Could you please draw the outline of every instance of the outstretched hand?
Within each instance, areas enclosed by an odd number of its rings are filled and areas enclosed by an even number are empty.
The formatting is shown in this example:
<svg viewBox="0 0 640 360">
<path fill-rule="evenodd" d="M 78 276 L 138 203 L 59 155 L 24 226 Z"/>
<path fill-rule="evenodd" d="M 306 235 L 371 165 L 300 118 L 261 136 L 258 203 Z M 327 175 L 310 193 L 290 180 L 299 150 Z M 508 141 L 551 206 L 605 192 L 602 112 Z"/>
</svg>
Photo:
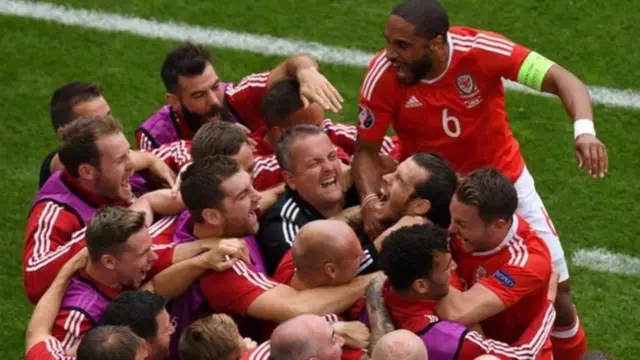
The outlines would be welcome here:
<svg viewBox="0 0 640 360">
<path fill-rule="evenodd" d="M 580 169 L 586 168 L 590 176 L 594 178 L 603 178 L 608 170 L 608 154 L 605 146 L 596 136 L 589 134 L 581 134 L 575 140 L 575 153 L 578 163 Z"/>
<path fill-rule="evenodd" d="M 300 93 L 301 99 L 305 108 L 311 103 L 314 102 L 318 103 L 324 109 L 337 113 L 342 110 L 342 103 L 344 100 L 336 88 L 319 72 L 313 67 L 302 70 L 298 74 L 298 80 L 300 84 Z"/>
</svg>

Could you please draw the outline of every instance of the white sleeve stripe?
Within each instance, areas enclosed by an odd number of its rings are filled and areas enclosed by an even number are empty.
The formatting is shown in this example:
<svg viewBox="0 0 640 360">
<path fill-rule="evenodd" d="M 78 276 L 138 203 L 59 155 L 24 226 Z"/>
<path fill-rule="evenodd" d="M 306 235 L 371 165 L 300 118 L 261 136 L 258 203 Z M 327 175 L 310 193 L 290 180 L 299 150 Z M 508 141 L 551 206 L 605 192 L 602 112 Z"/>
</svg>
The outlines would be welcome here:
<svg viewBox="0 0 640 360">
<path fill-rule="evenodd" d="M 75 310 L 71 310 L 66 320 L 63 328 L 66 332 L 65 338 L 62 343 L 63 349 L 67 350 L 75 344 L 79 337 L 81 324 L 85 317 L 83 313 Z"/>
<path fill-rule="evenodd" d="M 454 45 L 454 49 L 457 50 L 461 51 L 466 52 L 472 49 L 473 48 L 480 49 L 495 53 L 506 56 L 510 56 L 511 52 L 496 48 L 495 48 L 480 44 L 474 44 L 471 46 L 457 42 L 456 40 L 453 40 L 452 43 Z"/>
<path fill-rule="evenodd" d="M 249 269 L 243 261 L 237 261 L 232 267 L 234 271 L 237 274 L 246 278 L 249 282 L 258 287 L 264 290 L 269 290 L 278 285 L 266 278 L 263 274 L 255 272 Z"/>
<path fill-rule="evenodd" d="M 232 96 L 248 88 L 265 88 L 267 85 L 266 81 L 250 81 L 246 82 L 243 82 L 237 86 L 232 89 L 228 90 L 227 93 L 228 96 Z"/>
<path fill-rule="evenodd" d="M 387 62 L 387 63 L 377 74 L 373 81 L 371 86 L 368 91 L 367 95 L 366 93 L 366 98 L 367 100 L 371 100 L 372 95 L 376 85 L 379 80 L 387 69 L 391 66 L 391 62 Z"/>
<path fill-rule="evenodd" d="M 55 251 L 49 253 L 45 256 L 35 261 L 28 260 L 28 265 L 25 270 L 27 272 L 34 272 L 42 268 L 50 263 L 54 261 L 67 252 L 77 243 L 85 239 L 83 237 L 74 238 L 66 244 L 57 248 Z"/>
<path fill-rule="evenodd" d="M 50 238 L 52 233 L 53 228 L 63 207 L 52 202 L 47 202 L 43 211 L 38 221 L 38 226 L 34 237 L 35 243 L 34 248 L 34 252 L 32 255 L 34 261 L 36 261 L 40 258 L 46 255 L 49 251 L 51 244 Z"/>
<path fill-rule="evenodd" d="M 510 254 L 510 258 L 508 264 L 509 266 L 525 267 L 528 261 L 529 253 L 528 248 L 521 237 L 516 234 L 510 241 L 508 245 L 508 249 Z"/>
<path fill-rule="evenodd" d="M 465 36 L 457 34 L 450 33 L 451 38 L 462 41 L 480 41 L 485 42 L 489 44 L 493 44 L 496 46 L 500 46 L 508 50 L 514 47 L 515 44 L 511 41 L 501 38 L 480 33 L 479 33 L 474 36 Z"/>
<path fill-rule="evenodd" d="M 511 357 L 519 360 L 530 359 L 532 360 L 536 358 L 547 339 L 551 330 L 556 314 L 553 307 L 549 307 L 546 312 L 541 326 L 536 333 L 533 338 L 529 343 L 518 346 L 513 346 L 494 340 L 484 338 L 474 331 L 469 332 L 466 337 L 475 343 L 487 353 L 493 353 Z"/>
<path fill-rule="evenodd" d="M 270 356 L 270 343 L 271 342 L 267 341 L 257 347 L 251 355 L 249 359 L 250 360 L 265 360 L 269 358 Z"/>
<path fill-rule="evenodd" d="M 47 338 L 45 341 L 45 345 L 48 353 L 55 359 L 60 360 L 73 359 L 70 357 L 66 356 L 66 354 L 63 348 L 61 343 L 56 339 L 54 338 Z"/>
<path fill-rule="evenodd" d="M 291 246 L 295 238 L 297 231 L 297 226 L 295 226 L 294 221 L 299 209 L 297 205 L 293 199 L 288 199 L 282 209 L 280 213 L 282 220 L 282 229 L 286 242 Z"/>
<path fill-rule="evenodd" d="M 153 224 L 149 227 L 149 233 L 151 237 L 154 237 L 159 235 L 163 232 L 169 227 L 177 220 L 178 216 L 167 216 L 169 217 L 164 217 L 160 220 Z"/>
<path fill-rule="evenodd" d="M 377 74 L 381 69 L 385 70 L 387 66 L 385 65 L 390 65 L 390 63 L 386 57 L 386 51 L 384 51 L 375 61 L 373 65 L 370 70 L 365 77 L 361 92 L 361 94 L 365 96 L 368 100 L 370 98 L 369 94 L 372 89 L 375 85 L 374 79 L 375 79 Z"/>
</svg>

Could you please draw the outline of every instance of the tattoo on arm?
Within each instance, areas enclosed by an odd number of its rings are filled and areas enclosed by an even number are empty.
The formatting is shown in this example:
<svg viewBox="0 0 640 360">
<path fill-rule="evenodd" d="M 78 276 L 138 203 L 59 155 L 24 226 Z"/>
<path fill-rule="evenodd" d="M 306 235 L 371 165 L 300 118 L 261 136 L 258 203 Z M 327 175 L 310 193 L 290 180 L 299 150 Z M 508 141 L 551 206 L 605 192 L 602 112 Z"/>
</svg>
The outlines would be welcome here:
<svg viewBox="0 0 640 360">
<path fill-rule="evenodd" d="M 382 295 L 382 290 L 383 280 L 375 277 L 369 284 L 366 291 L 366 306 L 369 317 L 370 325 L 369 353 L 373 353 L 372 352 L 380 338 L 382 338 L 387 333 L 396 330 L 390 315 L 385 305 Z"/>
<path fill-rule="evenodd" d="M 345 209 L 341 212 L 330 219 L 346 222 L 345 223 L 351 227 L 355 229 L 360 227 L 362 224 L 362 214 L 360 206 L 352 206 L 352 207 Z"/>
</svg>

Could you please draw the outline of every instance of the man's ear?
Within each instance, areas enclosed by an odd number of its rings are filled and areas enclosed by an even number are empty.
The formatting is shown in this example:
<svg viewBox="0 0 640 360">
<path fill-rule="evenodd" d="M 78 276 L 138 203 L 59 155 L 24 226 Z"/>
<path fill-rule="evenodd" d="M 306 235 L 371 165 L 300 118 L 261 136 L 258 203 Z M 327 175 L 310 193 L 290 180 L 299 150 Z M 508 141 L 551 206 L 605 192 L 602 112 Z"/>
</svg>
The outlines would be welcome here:
<svg viewBox="0 0 640 360">
<path fill-rule="evenodd" d="M 96 175 L 98 171 L 99 170 L 92 165 L 90 164 L 81 164 L 78 168 L 78 177 L 81 179 L 92 181 L 96 178 Z"/>
<path fill-rule="evenodd" d="M 283 177 L 283 179 L 286 184 L 290 188 L 295 191 L 296 189 L 295 183 L 293 180 L 293 174 L 290 172 L 286 170 L 282 170 L 281 173 Z"/>
<path fill-rule="evenodd" d="M 211 225 L 216 226 L 221 226 L 223 223 L 223 215 L 221 211 L 217 209 L 209 208 L 207 208 L 202 210 L 202 216 L 205 222 Z"/>
<path fill-rule="evenodd" d="M 117 262 L 117 260 L 113 255 L 109 254 L 103 254 L 100 258 L 100 262 L 103 267 L 109 270 L 114 270 Z"/>
<path fill-rule="evenodd" d="M 168 91 L 165 95 L 166 103 L 170 105 L 173 109 L 175 111 L 180 109 L 181 108 L 180 101 L 177 95 L 174 94 Z"/>
<path fill-rule="evenodd" d="M 427 281 L 425 279 L 419 278 L 414 281 L 411 286 L 412 290 L 419 294 L 426 294 L 429 290 L 429 285 Z"/>
<path fill-rule="evenodd" d="M 332 263 L 326 263 L 324 266 L 324 271 L 327 276 L 332 280 L 334 280 L 337 276 L 338 269 L 336 265 Z"/>
<path fill-rule="evenodd" d="M 418 198 L 411 200 L 408 206 L 407 213 L 406 215 L 415 216 L 425 216 L 431 208 L 431 204 L 429 200 Z"/>
</svg>

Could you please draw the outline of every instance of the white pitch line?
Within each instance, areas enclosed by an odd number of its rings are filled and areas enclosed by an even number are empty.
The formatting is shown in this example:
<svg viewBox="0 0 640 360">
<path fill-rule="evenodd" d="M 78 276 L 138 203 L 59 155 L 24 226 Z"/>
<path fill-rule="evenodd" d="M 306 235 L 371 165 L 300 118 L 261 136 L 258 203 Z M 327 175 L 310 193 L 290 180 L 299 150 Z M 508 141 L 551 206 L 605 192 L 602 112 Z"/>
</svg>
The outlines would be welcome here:
<svg viewBox="0 0 640 360">
<path fill-rule="evenodd" d="M 113 32 L 124 32 L 144 37 L 180 41 L 187 40 L 216 47 L 233 49 L 268 55 L 288 56 L 299 53 L 310 53 L 322 62 L 361 67 L 366 67 L 374 54 L 354 49 L 328 46 L 319 43 L 290 40 L 270 36 L 236 32 L 215 28 L 208 28 L 172 22 L 162 22 L 112 13 L 81 9 L 75 9 L 47 3 L 4 0 L 0 0 L 0 14 L 12 15 L 27 18 L 51 21 L 68 25 Z M 625 90 L 596 86 L 588 86 L 593 102 L 611 106 L 635 109 L 640 109 L 640 92 L 629 89 Z M 506 89 L 537 95 L 541 94 L 510 81 L 505 81 Z"/>
<path fill-rule="evenodd" d="M 640 276 L 640 259 L 624 254 L 614 253 L 601 248 L 592 248 L 590 249 L 579 249 L 574 252 L 573 257 L 573 265 L 597 271 L 619 274 Z"/>
</svg>

